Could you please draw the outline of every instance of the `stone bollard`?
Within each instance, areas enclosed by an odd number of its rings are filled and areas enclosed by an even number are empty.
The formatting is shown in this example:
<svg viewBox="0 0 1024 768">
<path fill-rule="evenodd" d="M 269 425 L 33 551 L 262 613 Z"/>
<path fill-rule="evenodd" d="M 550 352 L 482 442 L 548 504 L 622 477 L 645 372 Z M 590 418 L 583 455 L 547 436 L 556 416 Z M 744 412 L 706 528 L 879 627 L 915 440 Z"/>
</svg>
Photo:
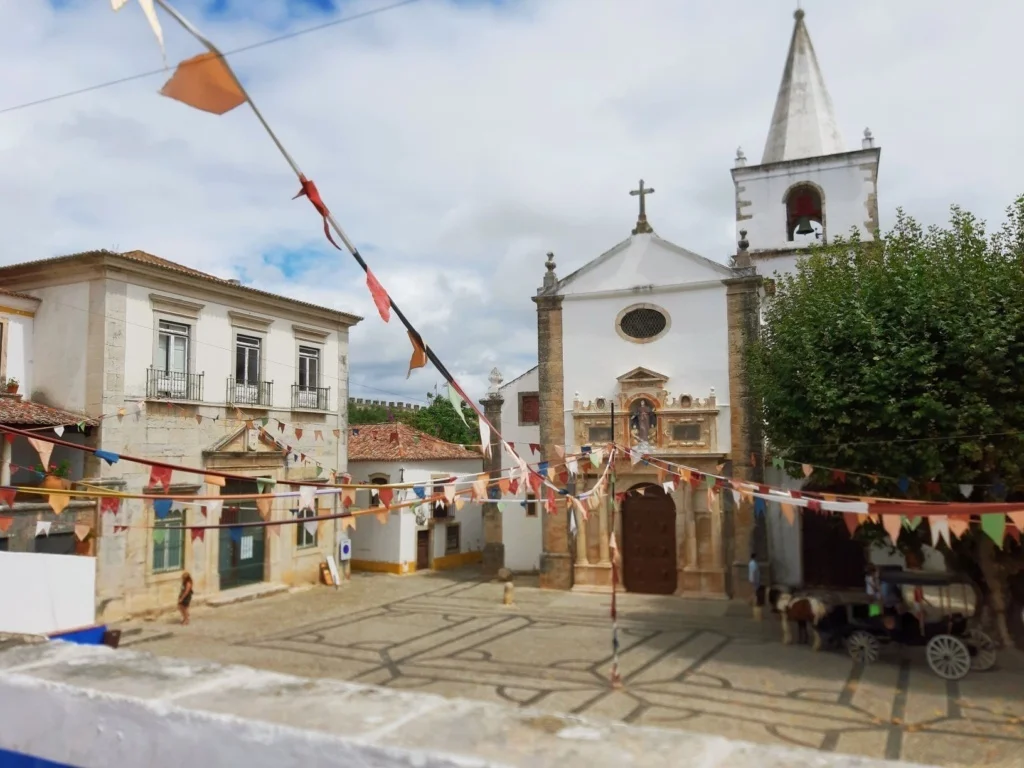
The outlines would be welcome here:
<svg viewBox="0 0 1024 768">
<path fill-rule="evenodd" d="M 514 595 L 514 587 L 512 581 L 507 581 L 504 586 L 503 599 L 503 605 L 508 606 L 513 605 Z"/>
</svg>

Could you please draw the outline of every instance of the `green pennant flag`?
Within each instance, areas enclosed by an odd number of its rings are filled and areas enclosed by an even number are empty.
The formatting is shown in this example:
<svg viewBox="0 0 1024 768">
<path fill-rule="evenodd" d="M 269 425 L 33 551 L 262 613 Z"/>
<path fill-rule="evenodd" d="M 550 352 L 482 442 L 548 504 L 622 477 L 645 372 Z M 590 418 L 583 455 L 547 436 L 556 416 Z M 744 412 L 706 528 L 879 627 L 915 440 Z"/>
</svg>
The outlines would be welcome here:
<svg viewBox="0 0 1024 768">
<path fill-rule="evenodd" d="M 907 518 L 903 518 L 903 526 L 909 530 L 913 530 L 917 529 L 920 525 L 922 521 L 922 517 L 918 516 L 919 517 Z"/>
<path fill-rule="evenodd" d="M 323 474 L 324 470 L 323 466 L 319 464 L 315 465 L 317 466 L 316 476 L 319 477 Z"/>
<path fill-rule="evenodd" d="M 705 475 L 705 485 L 707 489 L 713 488 L 715 483 L 715 478 L 709 475 Z"/>
<path fill-rule="evenodd" d="M 86 424 L 84 420 L 83 421 L 79 421 L 76 426 L 80 432 L 84 432 L 85 430 Z"/>
<path fill-rule="evenodd" d="M 257 484 L 258 493 L 262 494 L 266 492 L 268 488 L 272 488 L 276 484 L 275 480 L 268 478 L 257 478 L 256 482 Z"/>
<path fill-rule="evenodd" d="M 1006 523 L 1006 517 L 1004 513 L 992 513 L 980 515 L 982 530 L 1000 547 L 1002 547 L 1005 533 Z"/>
<path fill-rule="evenodd" d="M 773 457 L 772 462 L 773 467 L 780 469 L 784 469 L 785 465 L 784 459 L 777 457 Z"/>
<path fill-rule="evenodd" d="M 462 398 L 449 383 L 447 386 L 448 398 L 457 413 L 467 427 L 469 426 L 462 409 Z"/>
<path fill-rule="evenodd" d="M 593 468 L 595 469 L 599 469 L 601 464 L 600 458 L 592 451 L 589 455 L 589 458 Z"/>
<path fill-rule="evenodd" d="M 166 535 L 165 529 L 161 528 L 157 528 L 153 530 L 153 539 L 154 543 L 158 544 L 162 544 L 164 542 Z"/>
<path fill-rule="evenodd" d="M 269 421 L 269 417 L 264 416 L 266 417 L 264 417 L 260 419 L 261 425 L 265 427 L 268 425 Z"/>
</svg>

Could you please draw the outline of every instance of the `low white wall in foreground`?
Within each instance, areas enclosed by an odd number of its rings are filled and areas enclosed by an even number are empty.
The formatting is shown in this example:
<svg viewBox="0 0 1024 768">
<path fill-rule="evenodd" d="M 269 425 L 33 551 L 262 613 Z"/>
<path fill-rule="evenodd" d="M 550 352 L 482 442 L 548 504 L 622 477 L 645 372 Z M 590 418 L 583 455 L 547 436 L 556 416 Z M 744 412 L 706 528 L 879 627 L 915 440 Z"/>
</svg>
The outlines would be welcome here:
<svg viewBox="0 0 1024 768">
<path fill-rule="evenodd" d="M 95 624 L 95 558 L 82 556 L 58 555 L 34 553 L 0 552 L 0 632 L 27 634 L 43 634 L 88 626 Z"/>
<path fill-rule="evenodd" d="M 155 768 L 242 766 L 249 768 L 344 766 L 348 768 L 468 768 L 479 766 L 622 768 L 633 766 L 686 766 L 690 768 L 881 768 L 898 764 L 857 757 L 757 745 L 693 733 L 627 726 L 468 701 L 325 680 L 308 680 L 241 667 L 227 667 L 205 662 L 158 658 L 145 653 L 55 642 L 16 647 L 0 653 L 0 762 L 6 749 L 80 768 L 123 765 Z"/>
</svg>

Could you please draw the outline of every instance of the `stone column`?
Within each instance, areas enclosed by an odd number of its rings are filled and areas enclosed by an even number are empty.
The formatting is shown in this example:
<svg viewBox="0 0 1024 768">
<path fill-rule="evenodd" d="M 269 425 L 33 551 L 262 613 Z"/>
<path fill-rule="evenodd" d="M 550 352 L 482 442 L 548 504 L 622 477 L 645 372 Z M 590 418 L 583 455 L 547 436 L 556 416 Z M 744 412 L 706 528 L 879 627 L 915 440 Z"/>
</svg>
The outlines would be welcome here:
<svg viewBox="0 0 1024 768">
<path fill-rule="evenodd" d="M 734 277 L 724 280 L 727 290 L 727 315 L 728 327 L 730 420 L 732 477 L 757 483 L 763 481 L 763 440 L 759 407 L 750 391 L 747 370 L 749 347 L 758 339 L 760 326 L 760 291 L 763 281 L 751 264 L 745 230 L 741 231 L 738 251 L 734 264 Z M 727 541 L 726 562 L 731 565 L 732 582 L 730 591 L 733 597 L 748 597 L 747 565 L 750 553 L 755 550 L 765 572 L 767 563 L 767 532 L 764 520 L 754 520 L 752 501 L 743 501 L 738 505 L 726 504 L 737 507 L 732 511 L 731 540 Z"/>
<path fill-rule="evenodd" d="M 565 444 L 564 385 L 562 323 L 562 296 L 557 294 L 554 255 L 549 252 L 544 285 L 533 299 L 537 306 L 538 366 L 540 409 L 540 440 L 543 459 L 554 463 L 560 459 L 552 446 Z M 569 546 L 568 515 L 564 497 L 556 500 L 557 508 L 555 515 L 542 510 L 542 552 L 540 560 L 540 584 L 542 588 L 567 590 L 572 587 L 573 575 L 572 555 Z"/>
<path fill-rule="evenodd" d="M 484 542 L 482 557 L 482 571 L 484 576 L 495 577 L 505 566 L 505 548 L 503 540 L 503 527 L 500 507 L 497 502 L 487 501 L 482 506 Z M 480 402 L 484 407 L 485 416 L 494 428 L 490 434 L 490 457 L 485 459 L 485 466 L 493 480 L 501 475 L 502 451 L 499 436 L 502 428 L 501 419 L 501 412 L 504 400 L 498 388 L 503 378 L 495 368 L 490 375 L 491 386 L 487 396 Z"/>
</svg>

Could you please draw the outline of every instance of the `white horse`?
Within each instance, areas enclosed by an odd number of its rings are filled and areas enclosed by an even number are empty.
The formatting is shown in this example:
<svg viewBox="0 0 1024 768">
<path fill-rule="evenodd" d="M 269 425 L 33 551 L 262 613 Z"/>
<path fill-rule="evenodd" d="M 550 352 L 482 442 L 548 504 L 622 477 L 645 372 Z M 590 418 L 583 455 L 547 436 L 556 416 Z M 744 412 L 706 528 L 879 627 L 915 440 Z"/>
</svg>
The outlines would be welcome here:
<svg viewBox="0 0 1024 768">
<path fill-rule="evenodd" d="M 786 593 L 781 593 L 774 604 L 775 609 L 781 614 L 783 635 L 782 642 L 786 644 L 792 644 L 789 622 L 794 621 L 798 623 L 798 642 L 807 642 L 808 625 L 810 625 L 812 651 L 820 651 L 822 646 L 821 636 L 817 629 L 817 625 L 828 613 L 828 607 L 824 602 L 813 596 L 796 596 Z"/>
</svg>

